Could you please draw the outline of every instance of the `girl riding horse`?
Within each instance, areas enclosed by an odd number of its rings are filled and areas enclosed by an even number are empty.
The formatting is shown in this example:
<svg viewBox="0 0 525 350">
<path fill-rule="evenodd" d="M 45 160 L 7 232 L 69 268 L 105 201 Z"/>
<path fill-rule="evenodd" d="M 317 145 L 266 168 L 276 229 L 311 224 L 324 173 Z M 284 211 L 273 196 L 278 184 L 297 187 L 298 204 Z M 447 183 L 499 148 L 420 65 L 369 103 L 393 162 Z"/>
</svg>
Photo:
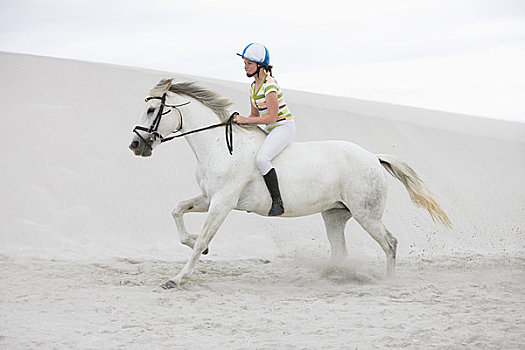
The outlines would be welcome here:
<svg viewBox="0 0 525 350">
<path fill-rule="evenodd" d="M 256 165 L 264 179 L 272 199 L 272 205 L 268 216 L 281 216 L 284 212 L 284 207 L 281 198 L 277 174 L 271 162 L 291 141 L 295 134 L 295 125 L 293 117 L 285 101 L 280 87 L 272 75 L 272 68 L 268 50 L 263 44 L 251 43 L 244 49 L 242 54 L 238 53 L 244 60 L 246 75 L 254 80 L 251 85 L 250 96 L 251 113 L 246 117 L 236 114 L 233 120 L 239 124 L 265 124 L 263 130 L 268 134 L 258 152 L 256 159 Z"/>
</svg>

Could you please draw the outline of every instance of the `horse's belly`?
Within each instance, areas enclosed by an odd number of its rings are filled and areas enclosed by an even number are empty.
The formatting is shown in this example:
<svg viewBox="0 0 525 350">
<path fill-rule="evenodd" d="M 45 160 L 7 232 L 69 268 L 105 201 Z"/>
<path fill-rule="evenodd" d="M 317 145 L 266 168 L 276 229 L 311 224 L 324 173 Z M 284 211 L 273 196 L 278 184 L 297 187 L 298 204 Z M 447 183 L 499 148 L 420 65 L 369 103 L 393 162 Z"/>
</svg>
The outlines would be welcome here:
<svg viewBox="0 0 525 350">
<path fill-rule="evenodd" d="M 281 181 L 280 189 L 284 207 L 285 208 L 284 217 L 297 217 L 315 214 L 321 212 L 334 208 L 345 208 L 341 201 L 341 197 L 335 189 L 324 186 L 318 186 L 315 188 L 308 188 L 300 186 L 288 185 L 285 181 Z M 266 216 L 271 206 L 271 198 L 267 189 L 263 181 L 258 181 L 248 186 L 241 196 L 236 207 L 237 210 L 251 212 Z"/>
<path fill-rule="evenodd" d="M 331 143 L 321 142 L 313 145 L 307 144 L 295 145 L 274 159 L 273 163 L 277 172 L 281 194 L 285 210 L 284 216 L 293 217 L 310 215 L 334 208 L 344 208 L 342 201 L 344 197 L 342 191 L 348 188 L 342 183 L 347 183 L 350 170 L 348 162 L 340 143 Z M 236 209 L 253 212 L 266 216 L 271 206 L 271 199 L 262 176 L 256 174 L 241 196 Z"/>
</svg>

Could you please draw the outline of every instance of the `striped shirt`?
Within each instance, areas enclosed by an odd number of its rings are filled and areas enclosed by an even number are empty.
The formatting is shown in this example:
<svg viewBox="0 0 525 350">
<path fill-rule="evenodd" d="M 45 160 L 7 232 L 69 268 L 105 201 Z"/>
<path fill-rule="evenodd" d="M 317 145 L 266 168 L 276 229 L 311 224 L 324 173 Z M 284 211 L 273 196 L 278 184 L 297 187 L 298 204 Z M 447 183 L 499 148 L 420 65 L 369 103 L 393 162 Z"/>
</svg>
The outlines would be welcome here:
<svg viewBox="0 0 525 350">
<path fill-rule="evenodd" d="M 251 87 L 251 99 L 253 104 L 258 110 L 261 116 L 262 117 L 267 116 L 269 113 L 266 102 L 266 96 L 271 92 L 276 92 L 278 101 L 278 115 L 276 123 L 267 125 L 265 129 L 270 130 L 289 120 L 293 120 L 293 117 L 285 102 L 282 91 L 274 78 L 267 74 L 263 82 L 256 91 L 256 83 L 254 82 Z"/>
</svg>

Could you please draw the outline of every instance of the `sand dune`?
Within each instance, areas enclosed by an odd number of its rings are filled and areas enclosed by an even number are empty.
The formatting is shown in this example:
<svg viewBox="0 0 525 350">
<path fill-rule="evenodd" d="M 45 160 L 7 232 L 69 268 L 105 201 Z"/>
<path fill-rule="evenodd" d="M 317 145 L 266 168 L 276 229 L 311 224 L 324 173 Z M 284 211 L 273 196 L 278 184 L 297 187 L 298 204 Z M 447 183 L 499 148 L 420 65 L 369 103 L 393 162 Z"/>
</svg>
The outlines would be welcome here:
<svg viewBox="0 0 525 350">
<path fill-rule="evenodd" d="M 393 286 L 382 280 L 384 254 L 373 240 L 353 222 L 347 226 L 347 241 L 351 259 L 342 277 L 323 264 L 329 252 L 320 215 L 297 219 L 265 218 L 245 213 L 232 213 L 212 243 L 200 271 L 181 295 L 159 293 L 156 283 L 175 275 L 190 251 L 179 244 L 170 213 L 177 202 L 200 193 L 193 176 L 196 161 L 183 139 L 160 146 L 150 159 L 136 159 L 127 147 L 148 90 L 162 77 L 196 81 L 232 100 L 236 111 L 248 112 L 247 85 L 181 74 L 0 52 L 0 98 L 3 138 L 1 195 L 2 199 L 0 245 L 2 286 L 0 344 L 8 348 L 51 347 L 111 348 L 154 343 L 177 348 L 203 348 L 213 343 L 212 338 L 198 344 L 190 343 L 192 335 L 221 336 L 221 348 L 274 348 L 282 343 L 284 348 L 354 347 L 358 348 L 397 347 L 426 347 L 519 348 L 524 329 L 523 311 L 515 312 L 524 301 L 525 205 L 525 124 L 289 90 L 286 98 L 297 119 L 297 140 L 343 139 L 355 142 L 376 153 L 391 153 L 411 165 L 435 194 L 455 226 L 452 231 L 434 223 L 425 211 L 414 207 L 402 185 L 391 178 L 385 223 L 399 240 L 400 276 Z M 188 226 L 197 233 L 204 215 L 188 216 Z M 247 297 L 242 303 L 221 300 L 233 290 Z M 146 306 L 124 315 L 118 314 L 130 306 L 124 298 Z M 23 320 L 33 318 L 35 310 L 41 310 L 34 324 L 20 328 Z M 339 314 L 356 309 L 363 322 Z M 288 332 L 281 338 L 266 338 L 263 333 Z M 180 313 L 180 319 L 159 315 L 163 311 Z M 92 310 L 77 322 L 72 313 Z M 206 303 L 210 318 L 202 317 L 201 301 Z M 230 322 L 216 320 L 230 313 L 237 317 Z M 58 336 L 51 334 L 67 323 L 73 323 Z M 359 293 L 364 293 L 366 307 L 359 309 Z M 238 338 L 253 337 L 253 343 L 241 343 Z M 234 311 L 249 310 L 255 303 L 261 305 L 251 313 Z M 272 305 L 282 308 L 263 317 Z M 311 317 L 290 317 L 306 310 Z M 452 316 L 454 305 L 461 307 L 460 315 Z M 197 313 L 200 321 L 188 324 Z M 55 314 L 47 308 L 58 304 Z M 133 270 L 128 284 L 127 270 Z M 467 316 L 469 307 L 477 311 Z M 438 300 L 429 307 L 428 299 Z M 242 327 L 247 322 L 259 325 Z"/>
</svg>

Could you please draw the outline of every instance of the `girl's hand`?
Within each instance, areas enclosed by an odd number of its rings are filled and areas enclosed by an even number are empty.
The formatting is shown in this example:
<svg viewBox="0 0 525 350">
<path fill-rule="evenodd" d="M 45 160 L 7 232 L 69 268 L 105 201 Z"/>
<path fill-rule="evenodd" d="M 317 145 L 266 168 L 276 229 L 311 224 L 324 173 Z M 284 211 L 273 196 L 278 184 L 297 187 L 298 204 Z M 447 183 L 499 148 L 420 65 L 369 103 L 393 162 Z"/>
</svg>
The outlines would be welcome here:
<svg viewBox="0 0 525 350">
<path fill-rule="evenodd" d="M 249 119 L 245 117 L 241 116 L 238 114 L 237 113 L 234 117 L 233 121 L 237 123 L 238 124 L 249 124 Z"/>
</svg>

